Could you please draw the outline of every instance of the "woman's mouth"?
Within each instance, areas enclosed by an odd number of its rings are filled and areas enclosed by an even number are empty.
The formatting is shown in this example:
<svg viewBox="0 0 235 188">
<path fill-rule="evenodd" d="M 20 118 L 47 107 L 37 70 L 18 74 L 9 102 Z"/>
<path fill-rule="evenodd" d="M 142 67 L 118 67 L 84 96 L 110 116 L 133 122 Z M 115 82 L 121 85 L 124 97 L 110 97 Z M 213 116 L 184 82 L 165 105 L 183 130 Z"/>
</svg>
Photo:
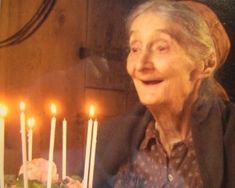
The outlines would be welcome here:
<svg viewBox="0 0 235 188">
<path fill-rule="evenodd" d="M 142 83 L 146 85 L 155 85 L 160 83 L 164 80 L 142 80 Z"/>
</svg>

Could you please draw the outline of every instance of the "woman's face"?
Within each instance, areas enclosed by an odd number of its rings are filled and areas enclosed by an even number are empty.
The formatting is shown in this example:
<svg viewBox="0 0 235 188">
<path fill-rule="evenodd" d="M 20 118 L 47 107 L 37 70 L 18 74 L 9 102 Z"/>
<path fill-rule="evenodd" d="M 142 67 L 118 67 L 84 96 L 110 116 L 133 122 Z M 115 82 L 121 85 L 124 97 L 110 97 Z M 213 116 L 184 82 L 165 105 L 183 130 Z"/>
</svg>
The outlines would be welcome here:
<svg viewBox="0 0 235 188">
<path fill-rule="evenodd" d="M 130 51 L 127 60 L 127 71 L 132 78 L 141 102 L 148 106 L 166 104 L 172 104 L 176 106 L 182 104 L 194 89 L 195 82 L 196 78 L 195 74 L 196 70 L 196 63 L 188 56 L 183 48 L 179 45 L 174 37 L 174 30 L 170 29 L 169 24 L 170 23 L 153 13 L 149 12 L 145 12 L 137 17 L 131 24 L 129 41 Z"/>
</svg>

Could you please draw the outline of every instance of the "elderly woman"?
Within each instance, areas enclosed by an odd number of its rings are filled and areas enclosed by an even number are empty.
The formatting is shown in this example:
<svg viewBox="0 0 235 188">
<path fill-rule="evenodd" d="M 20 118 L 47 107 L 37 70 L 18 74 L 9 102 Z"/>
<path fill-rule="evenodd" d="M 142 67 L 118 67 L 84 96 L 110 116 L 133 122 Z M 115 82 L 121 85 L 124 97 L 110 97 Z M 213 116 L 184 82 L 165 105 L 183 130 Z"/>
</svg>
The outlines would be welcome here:
<svg viewBox="0 0 235 188">
<path fill-rule="evenodd" d="M 135 85 L 141 104 L 135 107 L 132 111 L 125 115 L 105 122 L 101 126 L 98 139 L 96 166 L 94 185 L 100 188 L 112 187 L 119 188 L 144 187 L 148 188 L 175 187 L 181 188 L 185 187 L 196 188 L 201 187 L 226 188 L 235 187 L 235 108 L 228 100 L 226 93 L 214 78 L 214 73 L 225 61 L 229 51 L 230 45 L 229 39 L 221 23 L 212 10 L 203 4 L 191 1 L 162 1 L 157 0 L 146 2 L 135 8 L 131 13 L 127 21 L 130 51 L 127 60 L 127 70 Z"/>
</svg>

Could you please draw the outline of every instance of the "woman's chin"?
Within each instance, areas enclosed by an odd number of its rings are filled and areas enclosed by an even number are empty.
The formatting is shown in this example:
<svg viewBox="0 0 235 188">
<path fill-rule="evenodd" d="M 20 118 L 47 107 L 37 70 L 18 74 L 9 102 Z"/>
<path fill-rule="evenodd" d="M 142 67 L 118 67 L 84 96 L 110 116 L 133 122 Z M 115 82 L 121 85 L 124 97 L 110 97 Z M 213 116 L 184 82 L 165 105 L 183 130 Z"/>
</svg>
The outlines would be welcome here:
<svg viewBox="0 0 235 188">
<path fill-rule="evenodd" d="M 142 98 L 144 97 L 140 98 L 140 101 L 143 105 L 148 106 L 156 106 L 161 104 L 161 102 L 162 101 L 151 98 Z"/>
</svg>

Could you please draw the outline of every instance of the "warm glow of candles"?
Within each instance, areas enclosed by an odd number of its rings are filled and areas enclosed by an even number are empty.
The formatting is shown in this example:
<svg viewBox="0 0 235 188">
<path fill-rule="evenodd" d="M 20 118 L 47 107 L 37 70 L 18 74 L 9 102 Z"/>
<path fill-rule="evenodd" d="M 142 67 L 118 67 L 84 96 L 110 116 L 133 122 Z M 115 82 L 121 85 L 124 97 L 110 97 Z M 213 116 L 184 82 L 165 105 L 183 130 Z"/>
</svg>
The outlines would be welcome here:
<svg viewBox="0 0 235 188">
<path fill-rule="evenodd" d="M 51 122 L 51 126 L 50 137 L 49 154 L 49 159 L 48 163 L 49 161 L 48 169 L 47 184 L 47 188 L 51 188 L 52 178 L 52 165 L 53 161 L 54 147 L 55 134 L 56 124 L 56 120 L 55 116 L 56 112 L 57 108 L 56 110 L 56 106 L 55 104 L 51 104 L 51 112 L 53 116 L 52 115 Z"/>
<path fill-rule="evenodd" d="M 20 114 L 20 119 L 21 135 L 22 151 L 22 155 L 23 171 L 23 176 L 24 184 L 24 188 L 28 188 L 28 179 L 26 165 L 27 161 L 26 146 L 26 140 L 25 125 L 26 121 L 25 123 L 25 115 L 24 110 L 25 112 L 25 106 L 26 106 L 24 102 L 22 100 L 19 105 L 20 111 L 21 111 Z"/>
<path fill-rule="evenodd" d="M 31 161 L 32 159 L 32 153 L 33 137 L 33 129 L 35 125 L 35 118 L 31 117 L 32 118 L 29 118 L 27 122 L 28 128 L 28 161 Z"/>
<path fill-rule="evenodd" d="M 0 104 L 0 115 L 1 117 L 5 117 L 6 116 L 8 111 L 6 106 L 2 104 Z"/>
<path fill-rule="evenodd" d="M 89 108 L 89 116 L 90 118 L 88 122 L 87 135 L 86 147 L 85 162 L 84 171 L 83 188 L 85 188 L 92 187 L 93 185 L 94 165 L 95 163 L 95 155 L 96 145 L 96 141 L 98 126 L 98 122 L 93 120 L 93 119 L 95 115 L 95 109 L 94 105 L 91 105 Z"/>
<path fill-rule="evenodd" d="M 95 109 L 94 105 L 90 105 L 89 110 L 89 117 L 92 119 L 94 117 L 95 113 Z"/>
<path fill-rule="evenodd" d="M 29 129 L 33 129 L 35 125 L 35 118 L 31 117 L 30 117 L 27 122 L 28 128 Z"/>
<path fill-rule="evenodd" d="M 56 115 L 57 109 L 55 104 L 53 102 L 51 105 L 51 112 L 53 116 Z"/>
<path fill-rule="evenodd" d="M 19 105 L 20 110 L 21 112 L 24 111 L 26 106 L 24 102 L 22 100 Z"/>
<path fill-rule="evenodd" d="M 4 158 L 5 142 L 5 122 L 4 118 L 7 114 L 7 107 L 5 105 L 1 104 L 0 105 L 0 187 L 4 187 Z"/>
</svg>

